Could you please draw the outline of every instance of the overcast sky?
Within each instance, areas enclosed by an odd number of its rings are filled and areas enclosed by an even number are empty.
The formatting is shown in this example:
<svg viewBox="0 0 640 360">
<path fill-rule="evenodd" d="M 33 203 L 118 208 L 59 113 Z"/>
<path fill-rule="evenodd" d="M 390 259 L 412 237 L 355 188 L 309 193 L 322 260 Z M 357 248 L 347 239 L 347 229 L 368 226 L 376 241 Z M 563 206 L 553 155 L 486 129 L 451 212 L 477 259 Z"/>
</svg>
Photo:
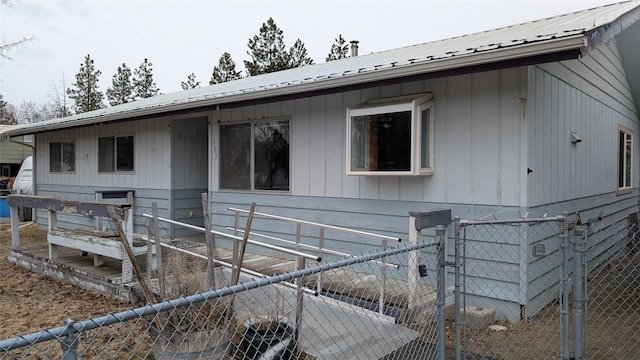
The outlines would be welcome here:
<svg viewBox="0 0 640 360">
<path fill-rule="evenodd" d="M 85 56 L 89 53 L 102 73 L 98 86 L 105 93 L 118 66 L 124 63 L 133 70 L 147 57 L 153 64 L 153 77 L 161 93 L 181 91 L 180 84 L 192 71 L 203 85 L 208 85 L 213 67 L 218 64 L 221 54 L 228 51 L 244 75 L 243 60 L 249 60 L 247 42 L 271 16 L 284 34 L 284 42 L 289 48 L 298 38 L 302 40 L 316 64 L 324 61 L 334 41 L 340 33 L 347 41 L 360 40 L 360 55 L 501 27 L 617 2 L 613 0 L 528 0 L 489 1 L 481 0 L 453 1 L 436 0 L 386 1 L 352 0 L 331 1 L 323 0 L 258 1 L 230 0 L 171 1 L 151 0 L 11 0 L 11 5 L 0 6 L 0 36 L 5 43 L 34 35 L 36 40 L 9 52 L 10 60 L 0 60 L 0 92 L 9 103 L 19 106 L 23 101 L 45 102 L 54 84 L 61 90 L 63 77 L 67 88 L 71 86 Z"/>
</svg>

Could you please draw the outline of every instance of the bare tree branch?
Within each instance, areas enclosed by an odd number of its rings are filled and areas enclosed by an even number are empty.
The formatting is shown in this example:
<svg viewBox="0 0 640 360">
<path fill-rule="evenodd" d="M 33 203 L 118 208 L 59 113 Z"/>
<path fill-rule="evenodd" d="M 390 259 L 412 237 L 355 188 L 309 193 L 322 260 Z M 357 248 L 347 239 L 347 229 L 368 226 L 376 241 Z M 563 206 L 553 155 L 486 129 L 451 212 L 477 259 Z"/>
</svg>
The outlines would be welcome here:
<svg viewBox="0 0 640 360">
<path fill-rule="evenodd" d="M 20 40 L 8 43 L 2 40 L 2 44 L 0 46 L 0 57 L 11 61 L 11 57 L 7 55 L 7 52 L 13 48 L 23 45 L 28 42 L 34 41 L 36 38 L 32 35 L 31 37 L 27 38 L 24 37 Z M 0 0 L 1 1 L 8 1 L 6 0 Z"/>
</svg>

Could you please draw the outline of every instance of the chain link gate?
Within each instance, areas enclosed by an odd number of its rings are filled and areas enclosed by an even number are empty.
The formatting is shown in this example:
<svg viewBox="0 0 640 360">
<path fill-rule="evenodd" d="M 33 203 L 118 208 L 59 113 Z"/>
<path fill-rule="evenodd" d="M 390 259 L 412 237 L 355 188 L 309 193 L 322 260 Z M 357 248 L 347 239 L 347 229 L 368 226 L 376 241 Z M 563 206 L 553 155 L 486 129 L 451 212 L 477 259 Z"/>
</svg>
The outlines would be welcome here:
<svg viewBox="0 0 640 360">
<path fill-rule="evenodd" d="M 575 220 L 565 214 L 561 216 L 536 218 L 477 220 L 470 221 L 455 219 L 455 244 L 453 253 L 455 298 L 451 302 L 459 311 L 448 317 L 455 328 L 455 338 L 449 341 L 455 349 L 455 359 L 548 359 L 575 360 L 634 359 L 640 357 L 640 237 L 636 214 L 632 214 L 629 219 L 603 220 L 601 216 L 580 222 L 578 214 Z"/>
</svg>

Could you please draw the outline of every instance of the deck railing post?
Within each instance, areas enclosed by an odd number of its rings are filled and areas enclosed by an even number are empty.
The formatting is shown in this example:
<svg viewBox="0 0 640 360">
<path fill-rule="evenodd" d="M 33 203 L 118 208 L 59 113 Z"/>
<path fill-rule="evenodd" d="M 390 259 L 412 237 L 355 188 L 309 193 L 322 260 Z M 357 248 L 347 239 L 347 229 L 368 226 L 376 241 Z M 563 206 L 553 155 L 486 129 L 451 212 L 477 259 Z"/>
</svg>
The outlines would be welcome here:
<svg viewBox="0 0 640 360">
<path fill-rule="evenodd" d="M 232 269 L 232 278 L 236 278 L 236 272 L 238 271 L 235 265 L 237 263 L 239 256 L 239 241 L 236 239 L 234 239 L 232 245 L 232 260 L 233 258 L 232 264 L 234 264 L 234 267 Z M 235 210 L 234 215 L 234 235 L 238 236 L 239 232 L 239 212 Z"/>
<path fill-rule="evenodd" d="M 381 273 L 381 286 L 380 290 L 379 309 L 379 314 L 384 314 L 385 299 L 386 277 L 386 271 L 387 265 L 386 260 L 387 260 L 386 256 L 381 258 L 382 261 L 380 265 Z M 383 251 L 387 251 L 388 242 L 385 238 L 382 241 Z"/>
<path fill-rule="evenodd" d="M 156 202 L 152 202 L 152 228 L 155 242 L 156 258 L 156 270 L 158 281 L 160 296 L 161 300 L 164 299 L 165 293 L 166 295 L 164 280 L 164 269 L 161 244 L 161 238 L 159 228 L 158 211 Z"/>
<path fill-rule="evenodd" d="M 318 248 L 319 248 L 318 255 L 319 258 L 324 259 L 324 227 L 320 227 L 319 229 L 319 233 Z M 323 272 L 318 273 L 317 284 L 317 290 L 318 294 L 322 294 L 323 282 Z"/>
<path fill-rule="evenodd" d="M 11 206 L 10 209 L 11 228 L 12 238 L 12 248 L 17 248 L 20 246 L 19 231 L 18 232 L 19 226 L 19 217 L 18 206 Z"/>
<path fill-rule="evenodd" d="M 301 278 L 296 278 L 297 285 L 296 302 L 296 316 L 295 323 L 296 321 L 295 337 L 296 343 L 298 343 L 300 334 L 302 329 L 303 317 L 303 308 L 304 290 L 304 286 L 303 282 Z M 305 269 L 305 258 L 301 256 L 297 256 L 296 267 L 296 271 Z"/>
<path fill-rule="evenodd" d="M 408 299 L 408 309 L 413 310 L 417 305 L 418 273 L 418 268 L 420 261 L 420 253 L 417 251 L 412 251 L 409 253 L 408 268 L 408 286 L 409 290 Z M 421 231 L 415 226 L 416 222 L 416 216 L 410 214 L 409 219 L 409 241 L 410 245 L 417 245 Z"/>
</svg>

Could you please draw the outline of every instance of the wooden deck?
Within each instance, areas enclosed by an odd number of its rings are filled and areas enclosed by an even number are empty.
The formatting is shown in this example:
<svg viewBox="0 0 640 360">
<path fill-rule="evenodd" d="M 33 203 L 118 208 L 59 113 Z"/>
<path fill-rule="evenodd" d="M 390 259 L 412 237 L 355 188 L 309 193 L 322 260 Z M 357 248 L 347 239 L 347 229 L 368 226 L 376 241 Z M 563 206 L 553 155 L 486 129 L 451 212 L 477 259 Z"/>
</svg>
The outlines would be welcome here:
<svg viewBox="0 0 640 360">
<path fill-rule="evenodd" d="M 97 290 L 111 297 L 117 293 L 117 297 L 127 301 L 132 300 L 127 296 L 123 297 L 131 288 L 137 286 L 137 282 L 123 282 L 121 274 L 122 268 L 122 260 L 105 257 L 103 266 L 94 266 L 93 257 L 79 250 L 59 246 L 58 259 L 50 259 L 48 246 L 45 242 L 38 244 L 24 245 L 11 250 L 9 260 L 35 272 L 42 273 L 64 280 L 78 278 L 74 285 L 91 290 Z M 341 268 L 337 270 L 323 272 L 323 285 L 321 291 L 346 296 L 357 294 L 360 299 L 374 303 L 378 301 L 381 283 L 379 277 L 347 268 Z M 244 268 L 266 275 L 280 274 L 295 271 L 295 261 L 290 259 L 247 253 L 242 264 Z M 407 306 L 407 281 L 387 278 L 385 286 L 385 302 L 401 307 Z M 206 248 L 203 236 L 195 236 L 173 240 L 168 244 L 205 256 Z M 432 286 L 422 283 L 417 290 L 422 302 L 428 302 L 435 298 L 435 290 Z M 220 261 L 232 264 L 232 253 L 229 249 L 216 249 Z M 144 272 L 147 268 L 147 255 L 136 256 L 137 267 Z M 305 282 L 309 288 L 316 289 L 317 276 L 307 276 Z M 92 282 L 110 285 L 111 289 L 105 289 L 101 286 L 97 288 Z M 314 266 L 308 261 L 307 266 Z M 146 278 L 146 273 L 141 274 Z"/>
</svg>

